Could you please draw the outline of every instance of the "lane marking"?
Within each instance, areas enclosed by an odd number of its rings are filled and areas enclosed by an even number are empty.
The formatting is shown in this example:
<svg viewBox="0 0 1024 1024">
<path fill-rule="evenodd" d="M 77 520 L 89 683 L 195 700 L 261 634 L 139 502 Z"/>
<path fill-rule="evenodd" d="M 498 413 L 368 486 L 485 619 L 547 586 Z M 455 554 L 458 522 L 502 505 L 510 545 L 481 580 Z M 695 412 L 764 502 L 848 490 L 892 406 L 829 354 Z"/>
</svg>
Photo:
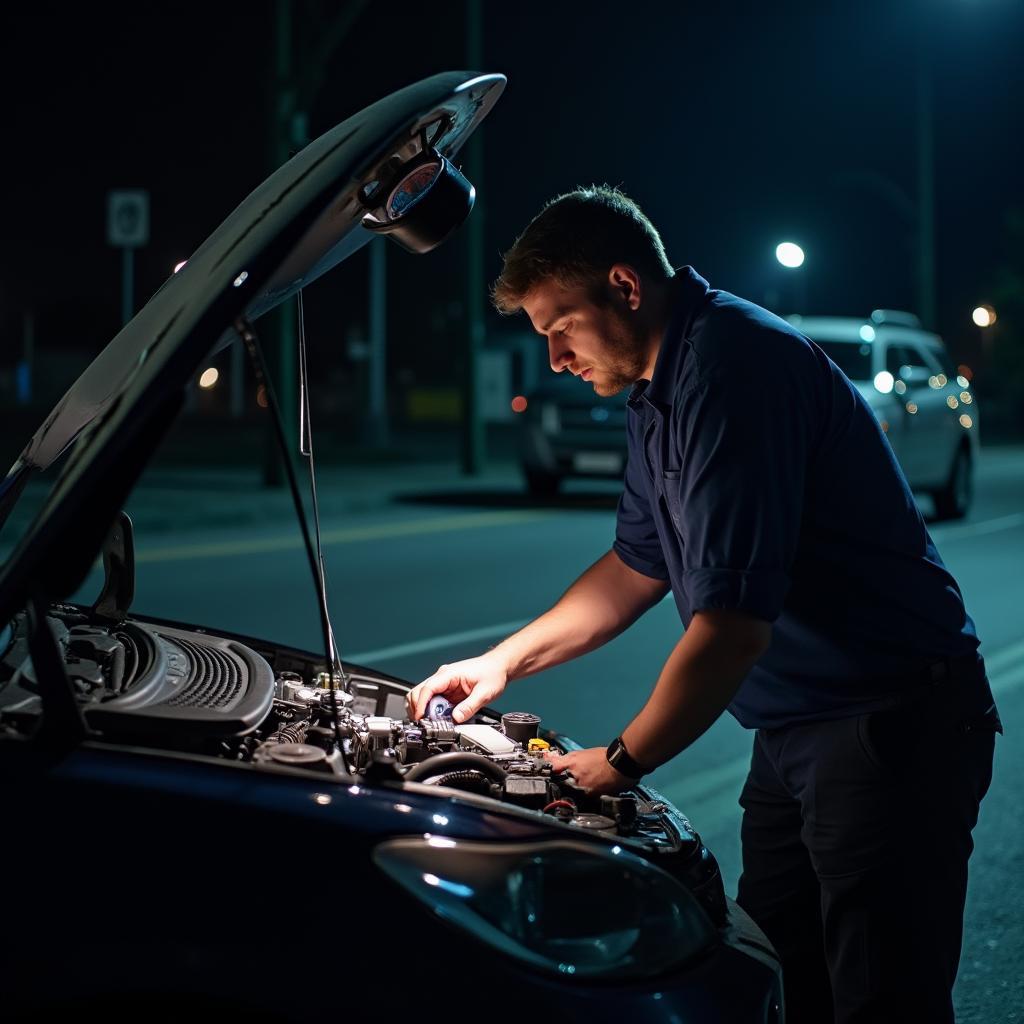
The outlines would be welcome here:
<svg viewBox="0 0 1024 1024">
<path fill-rule="evenodd" d="M 1020 664 L 994 677 L 990 677 L 991 688 L 995 696 L 1003 695 L 1015 689 L 1024 683 L 1024 664 Z"/>
<path fill-rule="evenodd" d="M 465 529 L 523 524 L 552 518 L 553 514 L 541 512 L 497 511 L 454 515 L 429 519 L 376 524 L 367 526 L 338 528 L 323 531 L 321 537 L 324 546 L 454 531 Z M 293 535 L 281 535 L 266 537 L 150 548 L 136 553 L 136 562 L 163 562 L 205 558 L 226 557 L 300 549 L 304 546 L 301 535 L 297 532 Z"/>
<path fill-rule="evenodd" d="M 982 651 L 986 665 L 986 670 L 991 682 L 993 675 L 1001 672 L 1018 660 L 1024 661 L 1024 639 L 999 648 L 990 655 L 986 653 L 983 646 Z"/>
<path fill-rule="evenodd" d="M 929 531 L 936 540 L 955 540 L 965 537 L 985 535 L 1013 528 L 1024 523 L 1024 513 L 1015 513 L 994 519 L 954 526 L 938 526 L 933 530 Z"/>
<path fill-rule="evenodd" d="M 505 636 L 517 631 L 529 623 L 533 619 L 522 619 L 434 637 L 378 649 L 350 654 L 342 652 L 344 658 L 360 664 L 370 664 L 377 661 L 395 659 L 458 643 L 482 639 L 498 635 Z M 671 591 L 662 602 L 671 598 Z"/>
<path fill-rule="evenodd" d="M 516 620 L 492 625 L 379 649 L 347 655 L 342 651 L 343 658 L 361 664 L 371 664 L 376 661 L 395 659 L 449 645 L 453 645 L 498 635 L 504 636 L 515 632 L 532 620 Z"/>
</svg>

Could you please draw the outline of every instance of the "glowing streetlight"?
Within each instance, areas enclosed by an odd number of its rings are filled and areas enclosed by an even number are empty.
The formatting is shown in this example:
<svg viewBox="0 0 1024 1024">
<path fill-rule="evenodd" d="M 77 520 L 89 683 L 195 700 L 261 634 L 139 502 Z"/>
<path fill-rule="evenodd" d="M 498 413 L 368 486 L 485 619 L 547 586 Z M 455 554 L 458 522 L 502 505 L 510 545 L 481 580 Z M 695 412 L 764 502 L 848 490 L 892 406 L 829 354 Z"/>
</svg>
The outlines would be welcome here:
<svg viewBox="0 0 1024 1024">
<path fill-rule="evenodd" d="M 805 254 L 802 248 L 794 242 L 784 241 L 777 245 L 775 251 L 776 258 L 780 264 L 785 267 L 793 269 L 798 268 L 803 265 L 805 258 Z"/>
<path fill-rule="evenodd" d="M 984 328 L 994 325 L 997 319 L 996 311 L 990 304 L 981 304 L 974 309 L 972 315 L 973 322 L 979 327 Z"/>
</svg>

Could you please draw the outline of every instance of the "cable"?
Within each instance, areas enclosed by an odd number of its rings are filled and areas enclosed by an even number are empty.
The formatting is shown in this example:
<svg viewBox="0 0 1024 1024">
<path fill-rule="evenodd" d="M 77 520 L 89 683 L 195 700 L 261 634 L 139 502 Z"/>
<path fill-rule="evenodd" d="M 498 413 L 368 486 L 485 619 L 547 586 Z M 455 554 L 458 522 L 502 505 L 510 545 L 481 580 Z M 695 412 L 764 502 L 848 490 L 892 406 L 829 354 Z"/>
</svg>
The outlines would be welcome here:
<svg viewBox="0 0 1024 1024">
<path fill-rule="evenodd" d="M 542 813 L 547 813 L 553 809 L 562 808 L 567 809 L 574 813 L 575 813 L 577 809 L 575 804 L 572 801 L 564 799 L 560 799 L 551 802 L 542 809 Z"/>
</svg>

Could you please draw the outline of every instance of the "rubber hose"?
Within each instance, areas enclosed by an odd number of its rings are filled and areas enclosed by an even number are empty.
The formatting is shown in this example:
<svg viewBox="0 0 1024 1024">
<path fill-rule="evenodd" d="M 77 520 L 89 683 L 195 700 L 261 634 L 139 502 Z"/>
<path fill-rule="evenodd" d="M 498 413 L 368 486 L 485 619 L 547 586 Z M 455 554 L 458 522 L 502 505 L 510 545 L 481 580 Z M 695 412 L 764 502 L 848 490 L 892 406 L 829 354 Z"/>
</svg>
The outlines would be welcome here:
<svg viewBox="0 0 1024 1024">
<path fill-rule="evenodd" d="M 491 788 L 491 784 L 485 776 L 475 769 L 464 769 L 447 773 L 434 780 L 432 784 L 479 792 L 489 795 Z M 464 785 L 468 783 L 472 785 Z"/>
<path fill-rule="evenodd" d="M 482 755 L 463 751 L 454 751 L 433 756 L 415 765 L 404 775 L 404 779 L 410 781 L 419 781 L 434 776 L 443 775 L 459 769 L 473 769 L 480 772 L 496 783 L 503 784 L 507 773 L 498 765 Z"/>
</svg>

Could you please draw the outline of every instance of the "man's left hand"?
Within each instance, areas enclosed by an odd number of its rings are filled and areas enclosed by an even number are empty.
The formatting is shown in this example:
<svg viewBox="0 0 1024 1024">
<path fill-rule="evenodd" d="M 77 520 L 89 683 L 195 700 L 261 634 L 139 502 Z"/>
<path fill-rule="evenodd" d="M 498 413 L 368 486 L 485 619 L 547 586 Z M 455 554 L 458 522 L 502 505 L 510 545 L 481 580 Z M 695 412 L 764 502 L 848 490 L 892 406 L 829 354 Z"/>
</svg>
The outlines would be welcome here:
<svg viewBox="0 0 1024 1024">
<path fill-rule="evenodd" d="M 636 782 L 618 771 L 608 763 L 605 747 L 594 747 L 561 755 L 546 751 L 544 755 L 556 772 L 569 771 L 576 780 L 576 784 L 587 792 L 594 795 L 617 794 L 631 787 Z"/>
</svg>

